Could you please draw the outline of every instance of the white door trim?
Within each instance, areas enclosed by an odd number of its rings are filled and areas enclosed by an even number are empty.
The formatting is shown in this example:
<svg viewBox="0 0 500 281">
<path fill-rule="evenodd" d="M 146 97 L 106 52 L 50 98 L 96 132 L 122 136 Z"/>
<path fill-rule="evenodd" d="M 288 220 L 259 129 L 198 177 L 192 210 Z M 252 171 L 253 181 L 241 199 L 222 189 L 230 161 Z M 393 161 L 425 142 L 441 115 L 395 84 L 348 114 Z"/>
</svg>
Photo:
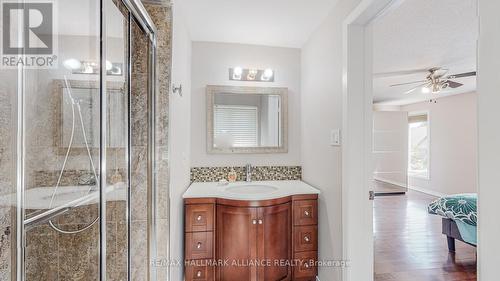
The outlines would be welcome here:
<svg viewBox="0 0 500 281">
<path fill-rule="evenodd" d="M 372 40 L 371 23 L 376 17 L 381 15 L 391 7 L 395 6 L 404 0 L 363 0 L 346 19 L 343 24 L 343 103 L 342 166 L 342 208 L 343 258 L 350 264 L 342 273 L 343 281 L 373 281 L 373 205 L 369 198 L 369 185 L 372 175 L 372 110 L 373 106 L 372 83 Z"/>
</svg>

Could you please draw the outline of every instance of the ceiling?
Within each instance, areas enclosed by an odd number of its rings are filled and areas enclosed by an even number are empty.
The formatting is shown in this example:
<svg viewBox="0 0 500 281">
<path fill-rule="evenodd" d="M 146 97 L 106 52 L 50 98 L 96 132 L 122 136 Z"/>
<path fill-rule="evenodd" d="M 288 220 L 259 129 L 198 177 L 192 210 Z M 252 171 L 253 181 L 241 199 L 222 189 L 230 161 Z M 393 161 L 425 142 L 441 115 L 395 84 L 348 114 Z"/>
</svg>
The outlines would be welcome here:
<svg viewBox="0 0 500 281">
<path fill-rule="evenodd" d="M 395 75 L 390 72 L 395 72 L 429 68 L 439 66 L 449 69 L 448 75 L 476 70 L 476 42 L 478 35 L 478 24 L 476 4 L 477 0 L 404 0 L 397 6 L 392 8 L 376 20 L 373 27 L 374 34 L 373 38 L 374 56 L 373 68 L 374 74 L 374 102 L 380 104 L 403 105 L 427 100 L 437 96 L 431 94 L 423 95 L 420 90 L 408 95 L 402 94 L 418 84 L 406 86 L 388 87 L 392 84 L 423 80 L 428 73 L 421 71 L 413 74 Z M 461 87 L 453 90 L 445 90 L 438 95 L 446 96 L 474 91 L 476 87 L 475 77 L 453 80 L 465 84 Z"/>
<path fill-rule="evenodd" d="M 180 0 L 183 8 L 187 21 L 188 28 L 193 41 L 205 41 L 250 44 L 298 48 L 302 47 L 309 37 L 327 16 L 337 0 L 255 0 L 251 1 L 235 0 Z"/>
</svg>

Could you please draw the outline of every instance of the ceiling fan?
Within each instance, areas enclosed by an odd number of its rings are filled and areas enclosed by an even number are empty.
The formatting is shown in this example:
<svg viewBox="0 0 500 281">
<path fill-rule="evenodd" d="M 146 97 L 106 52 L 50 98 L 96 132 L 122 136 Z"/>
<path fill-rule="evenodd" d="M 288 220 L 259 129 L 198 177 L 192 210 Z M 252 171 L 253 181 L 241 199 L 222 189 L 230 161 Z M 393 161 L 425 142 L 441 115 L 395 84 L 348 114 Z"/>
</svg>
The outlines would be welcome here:
<svg viewBox="0 0 500 281">
<path fill-rule="evenodd" d="M 405 94 L 409 94 L 421 88 L 422 93 L 438 93 L 447 88 L 451 88 L 454 89 L 463 86 L 463 84 L 458 82 L 452 81 L 452 79 L 463 78 L 465 77 L 476 76 L 476 71 L 450 75 L 446 76 L 449 70 L 444 68 L 439 67 L 435 67 L 428 70 L 429 74 L 427 76 L 425 80 L 403 83 L 390 85 L 390 87 L 409 85 L 419 83 L 423 83 L 403 93 Z"/>
</svg>

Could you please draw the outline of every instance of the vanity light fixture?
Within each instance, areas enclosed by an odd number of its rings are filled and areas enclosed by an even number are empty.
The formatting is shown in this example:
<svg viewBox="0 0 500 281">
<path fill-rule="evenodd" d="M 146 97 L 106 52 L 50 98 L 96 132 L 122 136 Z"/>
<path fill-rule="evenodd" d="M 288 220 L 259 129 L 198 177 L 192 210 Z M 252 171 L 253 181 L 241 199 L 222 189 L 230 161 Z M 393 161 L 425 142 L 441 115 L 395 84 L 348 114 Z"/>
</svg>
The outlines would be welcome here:
<svg viewBox="0 0 500 281">
<path fill-rule="evenodd" d="M 274 70 L 269 68 L 264 70 L 256 69 L 245 69 L 241 67 L 235 67 L 233 68 L 229 68 L 229 80 L 236 81 L 244 81 L 267 82 L 274 82 L 274 78 L 275 74 Z"/>
<path fill-rule="evenodd" d="M 91 61 L 81 61 L 73 58 L 69 58 L 63 62 L 64 67 L 71 70 L 72 74 L 90 74 L 90 75 L 99 73 L 99 63 Z M 113 63 L 109 61 L 106 61 L 106 67 L 107 75 L 112 76 L 120 76 L 124 73 L 122 73 L 123 63 Z"/>
</svg>

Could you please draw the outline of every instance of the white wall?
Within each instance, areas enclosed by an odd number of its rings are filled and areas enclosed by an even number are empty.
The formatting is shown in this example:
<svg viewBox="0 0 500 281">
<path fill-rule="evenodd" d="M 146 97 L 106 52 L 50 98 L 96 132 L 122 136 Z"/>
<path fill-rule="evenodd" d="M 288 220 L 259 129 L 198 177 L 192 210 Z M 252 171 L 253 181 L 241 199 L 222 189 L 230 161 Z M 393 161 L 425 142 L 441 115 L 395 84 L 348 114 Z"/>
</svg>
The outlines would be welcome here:
<svg viewBox="0 0 500 281">
<path fill-rule="evenodd" d="M 374 171 L 373 175 L 374 179 L 397 185 L 404 188 L 407 188 L 408 146 L 408 114 L 404 111 L 375 111 L 373 115 L 373 167 Z"/>
<path fill-rule="evenodd" d="M 401 106 L 397 105 L 390 105 L 378 104 L 374 104 L 373 107 L 373 111 L 401 111 Z"/>
<path fill-rule="evenodd" d="M 497 53 L 500 48 L 500 18 L 498 14 L 500 7 L 500 1 L 478 1 L 479 10 L 480 28 L 478 55 L 478 73 L 477 82 L 478 86 L 479 156 L 479 188 L 478 217 L 479 221 L 478 230 L 478 260 L 479 264 L 478 273 L 478 281 L 498 280 L 498 254 L 500 250 L 500 225 L 498 221 L 498 199 L 500 195 L 500 187 L 498 189 L 500 149 L 500 127 L 498 123 L 500 119 L 500 97 L 499 93 L 500 85 L 499 73 L 500 65 L 500 58 Z"/>
<path fill-rule="evenodd" d="M 225 166 L 244 165 L 248 163 L 255 165 L 300 165 L 300 50 L 298 49 L 222 43 L 194 42 L 192 52 L 192 78 L 191 121 L 191 166 Z M 206 154 L 206 99 L 205 89 L 206 85 L 228 85 L 274 87 L 287 87 L 289 97 L 288 101 L 289 111 L 289 142 L 288 153 L 270 154 L 251 154 L 242 156 L 237 154 L 229 155 Z M 246 68 L 254 68 L 263 69 L 270 68 L 275 70 L 275 83 L 229 81 L 228 68 L 239 66 Z"/>
<path fill-rule="evenodd" d="M 407 111 L 411 114 L 412 111 L 429 111 L 430 129 L 430 178 L 426 179 L 409 176 L 409 187 L 431 193 L 437 195 L 462 193 L 471 192 L 477 192 L 477 93 L 468 93 L 437 99 L 437 103 L 424 102 L 402 106 L 402 110 Z"/>
<path fill-rule="evenodd" d="M 301 125 L 301 157 L 303 169 L 303 179 L 321 190 L 319 212 L 319 260 L 338 260 L 342 258 L 342 236 L 341 167 L 341 148 L 329 145 L 329 133 L 332 128 L 342 128 L 342 22 L 350 12 L 360 1 L 356 0 L 339 0 L 329 16 L 314 33 L 302 49 Z M 319 267 L 319 276 L 322 281 L 341 280 L 341 269 L 332 267 Z"/>
<path fill-rule="evenodd" d="M 190 183 L 190 138 L 191 132 L 189 127 L 191 116 L 191 40 L 184 21 L 183 14 L 182 5 L 176 1 L 173 7 L 173 19 L 172 82 L 177 86 L 182 84 L 183 90 L 183 97 L 176 94 L 170 94 L 170 125 L 169 131 L 170 175 L 170 234 L 171 258 L 183 262 L 183 204 L 182 195 Z M 182 267 L 171 267 L 170 280 L 183 280 L 183 271 Z"/>
</svg>

